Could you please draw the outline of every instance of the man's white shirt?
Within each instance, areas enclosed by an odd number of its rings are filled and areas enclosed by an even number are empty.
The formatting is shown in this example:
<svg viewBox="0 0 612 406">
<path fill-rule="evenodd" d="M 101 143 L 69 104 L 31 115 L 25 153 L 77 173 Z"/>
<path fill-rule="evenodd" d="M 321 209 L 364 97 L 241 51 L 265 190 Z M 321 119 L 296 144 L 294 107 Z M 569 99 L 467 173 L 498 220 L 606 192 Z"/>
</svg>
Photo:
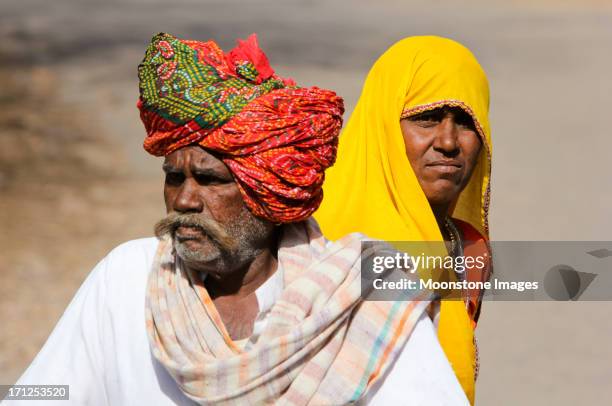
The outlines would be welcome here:
<svg viewBox="0 0 612 406">
<path fill-rule="evenodd" d="M 127 242 L 112 250 L 91 272 L 69 305 L 42 349 L 17 383 L 21 385 L 69 385 L 70 400 L 62 403 L 80 405 L 191 405 L 196 404 L 185 396 L 171 377 L 151 353 L 145 325 L 145 297 L 148 275 L 151 269 L 157 246 L 155 237 Z M 419 320 L 395 363 L 362 404 L 375 405 L 470 405 L 439 343 L 434 325 L 425 313 Z M 283 290 L 282 269 L 278 269 L 256 292 L 260 311 L 256 319 L 253 336 L 243 344 L 248 348 L 256 339 L 265 326 L 268 313 Z M 38 402 L 27 400 L 23 405 L 33 405 Z M 19 404 L 19 401 L 6 401 L 7 405 Z"/>
</svg>

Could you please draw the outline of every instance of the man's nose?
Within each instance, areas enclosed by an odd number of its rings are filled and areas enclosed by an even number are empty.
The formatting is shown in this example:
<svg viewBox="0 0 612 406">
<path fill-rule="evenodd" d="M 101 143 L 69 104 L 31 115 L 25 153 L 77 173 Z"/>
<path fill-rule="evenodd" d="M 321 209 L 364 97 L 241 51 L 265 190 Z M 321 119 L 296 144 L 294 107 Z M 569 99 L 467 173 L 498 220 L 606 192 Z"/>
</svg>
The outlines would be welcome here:
<svg viewBox="0 0 612 406">
<path fill-rule="evenodd" d="M 434 143 L 434 149 L 452 155 L 456 154 L 459 150 L 458 137 L 458 132 L 459 130 L 457 125 L 452 117 L 445 117 L 436 128 L 436 131 Z"/>
<path fill-rule="evenodd" d="M 200 213 L 203 209 L 203 203 L 197 191 L 199 186 L 195 180 L 191 178 L 187 178 L 182 184 L 174 200 L 173 207 L 174 211 L 182 213 Z"/>
</svg>

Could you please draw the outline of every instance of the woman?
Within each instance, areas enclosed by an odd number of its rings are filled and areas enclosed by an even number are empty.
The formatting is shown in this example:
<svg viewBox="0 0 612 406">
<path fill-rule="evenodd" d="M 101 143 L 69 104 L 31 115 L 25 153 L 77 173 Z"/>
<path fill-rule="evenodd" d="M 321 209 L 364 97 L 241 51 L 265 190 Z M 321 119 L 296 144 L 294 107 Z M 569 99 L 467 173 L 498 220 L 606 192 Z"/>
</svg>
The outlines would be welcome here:
<svg viewBox="0 0 612 406">
<path fill-rule="evenodd" d="M 407 38 L 395 44 L 378 59 L 367 76 L 361 96 L 346 127 L 341 135 L 337 161 L 327 174 L 322 205 L 315 216 L 327 238 L 335 239 L 349 232 L 361 232 L 373 238 L 391 241 L 455 241 L 454 245 L 473 254 L 488 254 L 488 210 L 490 195 L 491 145 L 488 118 L 489 92 L 486 76 L 476 59 L 467 48 L 449 39 L 429 36 Z M 471 292 L 464 302 L 446 300 L 441 303 L 438 324 L 438 335 L 442 346 L 469 400 L 473 403 L 477 360 L 473 329 L 478 318 L 482 292 Z M 467 279 L 488 279 L 488 272 L 467 272 Z M 460 244 L 460 240 L 476 242 L 470 245 Z"/>
</svg>

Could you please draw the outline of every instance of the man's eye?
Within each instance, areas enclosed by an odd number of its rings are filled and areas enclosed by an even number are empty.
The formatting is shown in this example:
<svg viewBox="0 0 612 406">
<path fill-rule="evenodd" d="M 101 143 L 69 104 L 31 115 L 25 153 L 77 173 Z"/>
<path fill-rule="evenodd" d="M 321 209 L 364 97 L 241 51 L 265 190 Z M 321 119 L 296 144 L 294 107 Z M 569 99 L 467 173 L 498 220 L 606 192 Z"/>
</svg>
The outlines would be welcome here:
<svg viewBox="0 0 612 406">
<path fill-rule="evenodd" d="M 228 183 L 228 181 L 222 178 L 216 176 L 206 175 L 196 175 L 195 178 L 198 183 L 202 185 L 218 185 L 226 183 Z"/>
<path fill-rule="evenodd" d="M 176 186 L 181 184 L 184 180 L 184 175 L 180 173 L 167 173 L 165 179 L 166 184 Z"/>
</svg>

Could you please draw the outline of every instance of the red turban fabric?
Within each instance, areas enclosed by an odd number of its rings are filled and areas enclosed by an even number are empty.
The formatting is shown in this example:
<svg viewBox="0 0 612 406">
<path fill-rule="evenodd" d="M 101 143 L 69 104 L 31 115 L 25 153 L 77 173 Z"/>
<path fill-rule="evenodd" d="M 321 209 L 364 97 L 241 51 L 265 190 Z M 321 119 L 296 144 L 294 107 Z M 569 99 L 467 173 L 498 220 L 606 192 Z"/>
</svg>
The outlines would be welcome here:
<svg viewBox="0 0 612 406">
<path fill-rule="evenodd" d="M 333 92 L 315 87 L 299 89 L 291 80 L 283 79 L 275 75 L 265 55 L 259 48 L 254 34 L 225 55 L 214 42 L 181 41 L 167 34 L 158 34 L 153 40 L 139 69 L 141 95 L 138 105 L 148 135 L 143 146 L 152 155 L 164 156 L 184 146 L 197 144 L 208 150 L 217 152 L 232 172 L 247 206 L 256 215 L 276 223 L 285 223 L 299 221 L 309 217 L 318 207 L 322 199 L 323 171 L 335 162 L 339 131 L 342 124 L 343 100 Z"/>
</svg>

